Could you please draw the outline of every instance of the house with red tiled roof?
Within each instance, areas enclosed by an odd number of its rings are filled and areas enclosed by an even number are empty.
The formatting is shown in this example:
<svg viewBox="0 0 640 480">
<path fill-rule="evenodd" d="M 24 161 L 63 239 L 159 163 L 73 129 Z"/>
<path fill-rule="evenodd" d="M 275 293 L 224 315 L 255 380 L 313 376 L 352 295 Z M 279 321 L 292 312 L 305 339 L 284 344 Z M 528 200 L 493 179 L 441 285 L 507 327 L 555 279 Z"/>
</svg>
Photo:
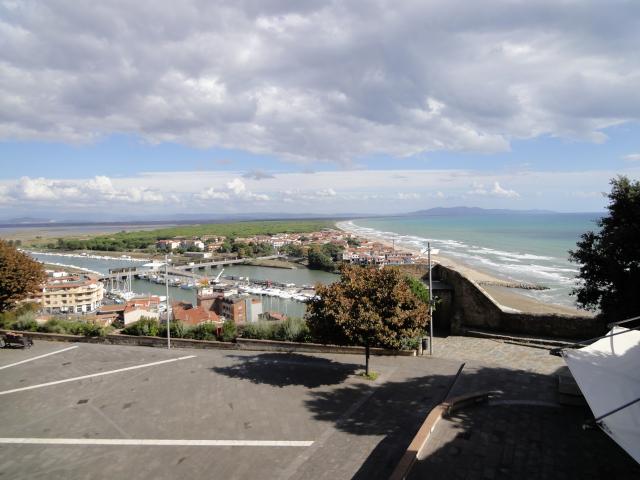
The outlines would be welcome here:
<svg viewBox="0 0 640 480">
<path fill-rule="evenodd" d="M 215 323 L 222 326 L 222 321 L 216 312 L 209 310 L 207 310 L 201 306 L 195 307 L 188 303 L 182 302 L 177 302 L 172 305 L 172 319 L 175 321 L 179 321 L 186 325 L 192 326 L 204 323 Z"/>
<path fill-rule="evenodd" d="M 124 309 L 123 316 L 123 322 L 125 326 L 129 325 L 138 321 L 143 317 L 150 318 L 159 319 L 159 312 L 160 298 L 157 296 L 148 296 L 150 297 L 136 298 L 128 301 Z"/>
</svg>

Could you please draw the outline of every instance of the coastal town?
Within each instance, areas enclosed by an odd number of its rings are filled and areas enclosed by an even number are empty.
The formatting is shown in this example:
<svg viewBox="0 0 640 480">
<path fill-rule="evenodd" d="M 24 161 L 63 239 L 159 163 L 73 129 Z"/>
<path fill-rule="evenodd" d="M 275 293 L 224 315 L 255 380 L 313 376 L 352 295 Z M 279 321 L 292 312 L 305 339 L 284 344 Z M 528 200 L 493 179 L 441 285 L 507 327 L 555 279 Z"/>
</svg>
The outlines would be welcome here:
<svg viewBox="0 0 640 480">
<path fill-rule="evenodd" d="M 313 285 L 296 285 L 290 282 L 264 281 L 241 277 L 223 276 L 224 268 L 212 277 L 192 275 L 181 277 L 178 267 L 196 271 L 213 262 L 234 262 L 247 255 L 245 247 L 268 254 L 277 259 L 267 265 L 280 267 L 313 268 L 310 261 L 316 255 L 326 260 L 316 268 L 337 270 L 341 264 L 372 265 L 377 267 L 413 264 L 424 260 L 420 255 L 383 243 L 362 238 L 343 230 L 327 228 L 318 231 L 228 238 L 220 235 L 163 238 L 155 242 L 156 254 L 140 267 L 123 269 L 122 281 L 88 272 L 68 272 L 61 268 L 47 269 L 47 279 L 41 290 L 29 299 L 40 306 L 39 321 L 43 322 L 56 317 L 75 317 L 102 327 L 125 328 L 143 319 L 154 319 L 160 323 L 177 322 L 189 326 L 213 324 L 218 332 L 227 319 L 240 326 L 261 321 L 283 321 L 288 317 L 287 302 L 305 302 L 315 295 Z M 126 285 L 127 275 L 147 281 L 195 290 L 195 303 L 170 298 L 168 310 L 166 295 L 138 294 Z M 86 257 L 105 258 L 92 252 L 78 251 L 66 254 Z M 164 254 L 172 269 L 172 275 L 165 275 Z M 119 258 L 131 258 L 136 252 L 123 253 Z M 245 257 L 248 261 L 256 261 L 255 255 Z"/>
<path fill-rule="evenodd" d="M 0 478 L 63 480 L 640 480 L 640 1 L 373 1 L 146 1 L 0 0 Z"/>
</svg>

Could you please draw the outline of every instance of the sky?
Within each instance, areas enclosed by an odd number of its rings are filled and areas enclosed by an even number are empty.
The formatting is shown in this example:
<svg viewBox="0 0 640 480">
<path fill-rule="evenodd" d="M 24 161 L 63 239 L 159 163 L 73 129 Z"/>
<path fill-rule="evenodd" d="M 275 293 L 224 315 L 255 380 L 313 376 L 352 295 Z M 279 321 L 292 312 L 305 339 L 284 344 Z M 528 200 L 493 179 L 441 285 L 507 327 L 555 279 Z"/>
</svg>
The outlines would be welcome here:
<svg viewBox="0 0 640 480">
<path fill-rule="evenodd" d="M 249 213 L 395 214 L 434 207 L 453 206 L 595 212 L 605 209 L 610 180 L 618 175 L 640 178 L 640 1 L 511 0 L 329 1 L 247 0 L 124 1 L 0 0 L 0 220 L 18 217 L 101 220 L 193 214 L 210 215 Z"/>
</svg>

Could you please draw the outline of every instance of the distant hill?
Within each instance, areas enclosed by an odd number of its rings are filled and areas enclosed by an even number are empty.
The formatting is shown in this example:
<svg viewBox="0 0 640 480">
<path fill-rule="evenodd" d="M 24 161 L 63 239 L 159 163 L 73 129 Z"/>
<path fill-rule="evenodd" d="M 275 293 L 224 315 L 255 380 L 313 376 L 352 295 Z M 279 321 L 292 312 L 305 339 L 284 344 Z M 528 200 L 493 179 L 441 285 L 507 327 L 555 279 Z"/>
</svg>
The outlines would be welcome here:
<svg viewBox="0 0 640 480">
<path fill-rule="evenodd" d="M 524 210 L 502 209 L 487 209 L 476 207 L 468 207 L 461 206 L 457 207 L 439 207 L 411 212 L 405 215 L 412 216 L 458 216 L 489 215 L 520 214 L 552 214 L 557 212 L 546 210 Z"/>
</svg>

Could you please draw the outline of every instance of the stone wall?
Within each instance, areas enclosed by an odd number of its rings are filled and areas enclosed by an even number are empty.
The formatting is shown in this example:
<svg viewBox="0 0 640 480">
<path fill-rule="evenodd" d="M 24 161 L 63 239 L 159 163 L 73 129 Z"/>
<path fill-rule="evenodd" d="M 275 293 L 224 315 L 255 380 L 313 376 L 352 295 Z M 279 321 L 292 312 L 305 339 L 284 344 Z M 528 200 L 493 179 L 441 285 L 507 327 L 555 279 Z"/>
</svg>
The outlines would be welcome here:
<svg viewBox="0 0 640 480">
<path fill-rule="evenodd" d="M 547 337 L 554 337 L 572 339 L 584 339 L 596 337 L 605 331 L 605 326 L 601 320 L 590 316 L 579 316 L 560 314 L 546 314 L 511 312 L 504 309 L 492 299 L 490 295 L 479 285 L 456 270 L 437 264 L 433 269 L 434 277 L 452 286 L 454 290 L 451 305 L 451 332 L 455 334 L 463 334 L 466 329 L 479 329 L 505 333 L 509 333 Z"/>
</svg>

